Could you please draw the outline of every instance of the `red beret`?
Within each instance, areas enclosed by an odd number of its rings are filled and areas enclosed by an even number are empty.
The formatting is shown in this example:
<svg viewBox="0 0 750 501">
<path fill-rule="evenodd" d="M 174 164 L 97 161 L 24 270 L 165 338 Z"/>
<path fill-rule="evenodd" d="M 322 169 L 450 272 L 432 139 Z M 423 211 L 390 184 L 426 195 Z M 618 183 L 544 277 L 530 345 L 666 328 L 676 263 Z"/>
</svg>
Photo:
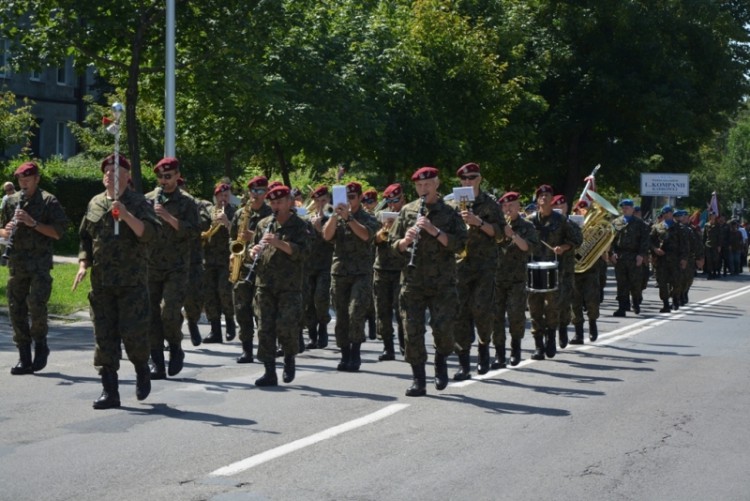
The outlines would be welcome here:
<svg viewBox="0 0 750 501">
<path fill-rule="evenodd" d="M 543 193 L 547 193 L 552 194 L 553 192 L 553 188 L 549 185 L 547 184 L 543 184 L 538 187 L 535 192 L 535 197 L 539 197 L 538 196 Z"/>
<path fill-rule="evenodd" d="M 114 153 L 102 160 L 100 168 L 103 173 L 105 168 L 111 165 L 114 166 L 115 164 L 115 157 Z M 120 154 L 118 159 L 119 167 L 129 170 L 132 168 L 127 158 Z"/>
<path fill-rule="evenodd" d="M 172 157 L 165 157 L 158 162 L 154 168 L 154 173 L 162 172 L 166 172 L 175 170 L 179 170 L 180 167 L 179 162 L 176 158 Z"/>
<path fill-rule="evenodd" d="M 360 183 L 354 181 L 350 182 L 346 185 L 346 190 L 347 194 L 351 193 L 362 194 L 362 187 Z"/>
<path fill-rule="evenodd" d="M 589 203 L 587 200 L 584 199 L 580 199 L 575 206 L 575 208 L 588 208 L 590 204 Z"/>
<path fill-rule="evenodd" d="M 311 193 L 311 197 L 314 199 L 318 198 L 325 195 L 328 195 L 329 191 L 327 187 L 327 186 L 322 185 L 318 187 Z"/>
<path fill-rule="evenodd" d="M 279 181 L 272 181 L 268 184 L 268 188 L 269 190 L 274 188 L 278 186 L 283 186 L 283 183 Z"/>
<path fill-rule="evenodd" d="M 294 198 L 303 196 L 302 195 L 302 193 L 300 189 L 298 188 L 293 188 L 292 190 L 291 188 L 291 193 Z"/>
<path fill-rule="evenodd" d="M 363 197 L 366 199 L 370 199 L 374 201 L 376 201 L 378 196 L 378 192 L 374 189 L 369 189 L 363 193 Z"/>
<path fill-rule="evenodd" d="M 565 196 L 560 194 L 553 197 L 552 201 L 552 205 L 562 205 L 567 203 Z"/>
<path fill-rule="evenodd" d="M 400 196 L 402 193 L 402 186 L 398 183 L 389 185 L 384 191 L 383 194 L 384 197 L 388 198 Z"/>
<path fill-rule="evenodd" d="M 271 200 L 275 200 L 290 196 L 291 191 L 289 187 L 280 184 L 274 187 L 269 190 L 266 196 L 266 199 Z"/>
<path fill-rule="evenodd" d="M 32 162 L 25 162 L 18 167 L 14 173 L 14 177 L 25 177 L 37 175 L 39 174 L 39 168 L 36 163 Z"/>
<path fill-rule="evenodd" d="M 504 203 L 513 202 L 519 200 L 520 196 L 519 193 L 515 192 L 506 192 L 498 201 L 498 203 Z"/>
<path fill-rule="evenodd" d="M 474 163 L 467 163 L 458 169 L 456 173 L 457 176 L 460 176 L 468 174 L 480 174 L 480 168 L 478 164 Z"/>
<path fill-rule="evenodd" d="M 226 183 L 220 183 L 215 187 L 214 191 L 214 195 L 227 191 L 231 189 L 230 185 Z"/>
<path fill-rule="evenodd" d="M 426 166 L 421 168 L 414 172 L 412 176 L 412 181 L 422 180 L 436 178 L 438 177 L 438 169 L 432 167 Z"/>
<path fill-rule="evenodd" d="M 268 179 L 264 176 L 255 176 L 255 177 L 251 179 L 248 183 L 248 188 L 268 187 Z"/>
</svg>

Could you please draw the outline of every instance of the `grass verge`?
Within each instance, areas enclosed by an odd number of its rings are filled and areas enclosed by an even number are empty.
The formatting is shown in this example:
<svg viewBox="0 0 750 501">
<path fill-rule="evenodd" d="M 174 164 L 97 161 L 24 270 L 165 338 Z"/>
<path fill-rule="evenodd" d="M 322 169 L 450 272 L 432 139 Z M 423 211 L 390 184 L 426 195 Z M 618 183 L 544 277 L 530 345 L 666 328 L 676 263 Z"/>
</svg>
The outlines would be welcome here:
<svg viewBox="0 0 750 501">
<path fill-rule="evenodd" d="M 49 314 L 66 316 L 72 314 L 77 311 L 89 309 L 88 294 L 90 290 L 90 283 L 88 275 L 75 291 L 71 291 L 72 284 L 78 269 L 78 264 L 55 264 L 51 272 L 53 279 L 52 293 L 48 305 Z M 0 266 L 0 298 L 7 306 L 7 283 L 9 275 L 8 267 Z"/>
</svg>

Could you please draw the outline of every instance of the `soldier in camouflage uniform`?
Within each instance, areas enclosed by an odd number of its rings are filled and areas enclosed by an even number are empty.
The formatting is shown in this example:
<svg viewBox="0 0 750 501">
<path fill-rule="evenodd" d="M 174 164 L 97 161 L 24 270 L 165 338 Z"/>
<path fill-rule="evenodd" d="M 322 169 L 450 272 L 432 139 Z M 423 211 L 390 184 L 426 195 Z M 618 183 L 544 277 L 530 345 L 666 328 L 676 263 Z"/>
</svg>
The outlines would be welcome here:
<svg viewBox="0 0 750 501">
<path fill-rule="evenodd" d="M 680 300 L 680 305 L 683 306 L 688 303 L 688 294 L 693 282 L 694 277 L 697 269 L 702 267 L 704 263 L 704 249 L 702 239 L 700 234 L 700 230 L 695 228 L 690 224 L 688 211 L 684 210 L 679 210 L 674 212 L 674 217 L 684 230 L 686 239 L 689 243 L 688 263 L 682 274 L 682 289 Z"/>
<path fill-rule="evenodd" d="M 628 310 L 632 308 L 634 313 L 639 314 L 642 300 L 642 293 L 643 273 L 647 272 L 645 265 L 649 253 L 650 230 L 647 224 L 640 218 L 634 215 L 634 202 L 630 199 L 623 199 L 619 204 L 623 214 L 613 221 L 615 236 L 610 252 L 609 258 L 615 268 L 615 275 L 617 286 L 617 294 L 618 308 L 612 315 L 616 317 L 625 317 Z"/>
<path fill-rule="evenodd" d="M 190 241 L 199 236 L 199 216 L 196 203 L 193 197 L 181 190 L 178 185 L 180 170 L 179 161 L 173 157 L 164 157 L 154 168 L 160 187 L 146 194 L 146 198 L 153 203 L 156 214 L 162 221 L 162 236 L 151 243 L 149 255 L 148 287 L 150 302 L 150 338 L 152 365 L 151 370 L 151 379 L 165 379 L 168 374 L 175 377 L 182 369 L 185 356 L 181 346 L 182 338 L 181 326 L 182 320 L 181 309 L 184 303 L 187 290 L 190 255 Z M 169 368 L 166 372 L 163 347 L 165 340 L 169 345 Z"/>
<path fill-rule="evenodd" d="M 295 377 L 295 356 L 299 351 L 299 320 L 302 316 L 303 303 L 302 296 L 302 285 L 304 278 L 303 264 L 309 249 L 312 234 L 309 225 L 292 211 L 294 204 L 287 186 L 278 186 L 268 191 L 267 195 L 273 215 L 260 221 L 255 232 L 250 258 L 255 261 L 255 310 L 258 321 L 258 334 L 259 340 L 258 359 L 264 363 L 265 373 L 254 383 L 258 386 L 277 386 L 277 380 L 275 358 L 277 339 L 284 352 L 283 382 L 290 383 Z"/>
<path fill-rule="evenodd" d="M 562 268 L 566 255 L 573 255 L 575 250 L 582 242 L 582 233 L 563 215 L 553 210 L 551 201 L 553 191 L 550 185 L 545 184 L 538 187 L 535 193 L 538 210 L 530 219 L 539 236 L 540 245 L 535 248 L 533 253 L 534 261 L 541 261 L 545 262 L 558 261 Z M 529 311 L 531 316 L 532 332 L 535 342 L 535 351 L 531 358 L 535 360 L 542 360 L 555 357 L 556 351 L 556 330 L 560 324 L 560 310 L 562 306 L 569 308 L 569 300 L 560 301 L 561 290 L 546 292 L 530 292 L 528 299 Z M 559 279 L 562 288 L 562 270 Z"/>
<path fill-rule="evenodd" d="M 465 210 L 459 211 L 467 227 L 467 241 L 465 250 L 457 256 L 457 273 L 458 315 L 454 332 L 460 369 L 454 374 L 453 379 L 459 381 L 471 378 L 470 351 L 474 336 L 474 327 L 478 335 L 478 359 L 477 370 L 478 374 L 486 374 L 490 368 L 490 346 L 494 324 L 494 315 L 490 314 L 494 304 L 495 274 L 498 258 L 498 247 L 495 241 L 495 236 L 503 234 L 506 223 L 494 198 L 480 189 L 482 178 L 479 165 L 475 163 L 467 163 L 458 169 L 456 173 L 463 187 L 472 187 L 475 200 Z M 459 209 L 460 201 L 453 200 L 454 205 Z"/>
<path fill-rule="evenodd" d="M 366 323 L 367 324 L 368 338 L 374 341 L 377 337 L 376 318 L 374 291 L 371 297 L 370 303 L 367 308 Z M 377 219 L 377 216 L 375 210 L 378 204 L 377 198 L 378 192 L 374 189 L 369 189 L 362 194 L 362 208 Z M 371 248 L 371 266 L 372 274 L 370 278 L 370 283 L 374 283 L 374 264 L 376 257 L 376 249 L 374 244 Z"/>
<path fill-rule="evenodd" d="M 207 337 L 213 342 L 221 342 L 221 316 L 224 312 L 226 324 L 226 335 L 228 342 L 235 337 L 234 309 L 232 295 L 232 285 L 229 281 L 230 237 L 230 227 L 236 210 L 229 202 L 231 194 L 230 185 L 226 183 L 219 183 L 214 190 L 216 204 L 209 212 L 211 216 L 211 228 L 208 235 L 202 239 L 204 272 L 204 306 L 207 318 L 211 326 L 211 332 Z"/>
<path fill-rule="evenodd" d="M 192 344 L 196 346 L 200 345 L 202 340 L 198 328 L 198 323 L 204 307 L 205 293 L 203 255 L 203 250 L 200 235 L 196 235 L 190 242 L 190 259 L 188 281 L 188 288 L 190 293 L 186 294 L 184 306 L 184 318 L 187 322 Z M 196 198 L 195 201 L 199 216 L 199 232 L 207 231 L 211 224 L 211 202 Z M 184 187 L 184 179 L 178 185 Z"/>
<path fill-rule="evenodd" d="M 375 236 L 376 256 L 374 267 L 374 293 L 377 322 L 377 335 L 383 341 L 384 349 L 382 354 L 377 358 L 381 361 L 395 360 L 394 334 L 393 323 L 395 315 L 397 326 L 399 344 L 403 355 L 404 343 L 403 323 L 399 310 L 398 301 L 401 270 L 405 264 L 403 256 L 394 252 L 388 240 L 388 235 L 395 220 L 395 218 L 381 218 L 382 227 Z M 405 199 L 401 185 L 396 183 L 387 187 L 383 192 L 383 196 L 387 202 L 388 212 L 398 213 L 405 204 Z"/>
<path fill-rule="evenodd" d="M 493 343 L 495 347 L 495 358 L 491 366 L 492 370 L 506 367 L 506 340 L 505 319 L 507 314 L 508 327 L 511 337 L 511 345 L 510 366 L 517 366 L 521 360 L 521 346 L 525 331 L 527 295 L 526 287 L 528 259 L 532 251 L 539 243 L 537 234 L 533 224 L 520 217 L 520 195 L 515 192 L 507 192 L 499 200 L 507 223 L 503 229 L 502 234 L 496 237 L 499 248 L 499 253 L 495 275 L 495 312 L 493 336 Z"/>
<path fill-rule="evenodd" d="M 573 292 L 571 306 L 571 318 L 575 331 L 574 337 L 570 340 L 570 344 L 583 344 L 584 320 L 584 305 L 589 324 L 589 338 L 592 342 L 598 339 L 598 327 L 596 322 L 599 317 L 599 308 L 601 295 L 600 280 L 600 269 L 599 264 L 603 259 L 599 257 L 588 270 L 574 273 Z M 589 202 L 585 199 L 580 199 L 574 210 L 575 214 L 585 218 L 589 207 Z"/>
<path fill-rule="evenodd" d="M 454 332 L 458 301 L 456 289 L 456 267 L 455 254 L 465 248 L 467 237 L 466 225 L 458 213 L 444 202 L 438 192 L 439 182 L 437 169 L 433 167 L 421 167 L 412 176 L 419 199 L 404 206 L 390 231 L 389 238 L 393 249 L 401 254 L 408 263 L 402 270 L 399 303 L 405 330 L 405 359 L 412 367 L 413 383 L 406 391 L 406 396 L 422 396 L 426 394 L 425 364 L 427 359 L 425 343 L 425 309 L 430 311 L 430 320 L 435 346 L 435 387 L 440 391 L 448 385 L 447 358 L 455 349 Z"/>
<path fill-rule="evenodd" d="M 264 176 L 256 176 L 248 182 L 249 200 L 235 213 L 230 230 L 230 241 L 240 238 L 246 242 L 252 242 L 257 225 L 259 221 L 271 215 L 273 210 L 265 203 L 265 197 L 269 187 L 268 179 Z M 245 281 L 247 261 L 245 262 L 238 281 L 234 285 L 233 292 L 234 312 L 240 329 L 239 338 L 242 344 L 242 353 L 236 363 L 253 363 L 253 346 L 254 328 L 253 307 L 254 285 Z M 246 228 L 238 228 L 243 216 L 243 211 L 249 211 Z"/>
<path fill-rule="evenodd" d="M 357 372 L 361 364 L 360 350 L 361 344 L 365 339 L 364 328 L 367 306 L 372 299 L 372 246 L 375 234 L 379 228 L 379 224 L 375 218 L 361 207 L 362 189 L 358 182 L 351 182 L 346 185 L 348 204 L 341 203 L 334 207 L 337 217 L 331 217 L 323 229 L 323 238 L 334 243 L 334 251 L 331 272 L 332 277 L 331 292 L 337 317 L 335 330 L 336 342 L 341 351 L 341 360 L 337 367 L 339 371 Z"/>
<path fill-rule="evenodd" d="M 571 315 L 574 293 L 575 265 L 575 247 L 572 252 L 565 253 L 560 256 L 559 279 L 559 323 L 558 327 L 560 348 L 565 348 L 568 343 L 568 327 L 571 322 Z M 568 206 L 567 201 L 564 195 L 556 195 L 552 200 L 553 209 L 560 212 L 569 222 L 568 228 L 571 232 L 576 233 L 576 241 L 582 242 L 583 237 L 581 228 L 576 224 L 571 224 L 568 215 Z"/>
<path fill-rule="evenodd" d="M 680 279 L 682 271 L 686 268 L 689 251 L 689 245 L 684 233 L 673 218 L 673 208 L 666 204 L 661 210 L 663 220 L 652 227 L 650 235 L 650 245 L 654 260 L 656 278 L 659 288 L 660 299 L 664 302 L 660 312 L 665 313 L 670 312 L 670 298 L 673 302 L 671 308 L 678 310 L 680 303 Z"/>
<path fill-rule="evenodd" d="M 84 279 L 87 269 L 91 269 L 91 290 L 89 296 L 95 340 L 94 364 L 101 376 L 103 392 L 93 404 L 95 410 L 120 407 L 117 371 L 120 367 L 121 341 L 136 372 L 136 395 L 138 400 L 144 400 L 150 392 L 151 386 L 148 362 L 150 346 L 149 335 L 149 297 L 144 293 L 148 284 L 148 245 L 159 237 L 161 226 L 152 206 L 143 195 L 129 189 L 130 165 L 125 157 L 119 155 L 119 197 L 114 197 L 115 158 L 112 154 L 101 163 L 106 191 L 92 198 L 80 226 L 79 270 L 75 278 L 73 289 Z M 114 234 L 114 214 L 119 217 L 119 235 Z"/>
<path fill-rule="evenodd" d="M 13 327 L 13 340 L 19 352 L 19 361 L 10 374 L 19 375 L 40 371 L 46 366 L 50 350 L 47 341 L 48 326 L 47 305 L 51 294 L 52 282 L 50 271 L 53 265 L 53 243 L 63 236 L 69 221 L 56 197 L 39 187 L 40 177 L 39 167 L 34 162 L 26 162 L 19 166 L 14 173 L 21 189 L 8 198 L 0 215 L 0 236 L 12 241 L 6 250 L 8 257 L 9 278 L 7 284 L 7 295 L 10 320 Z M 34 341 L 34 356 L 32 361 L 31 348 Z"/>
<path fill-rule="evenodd" d="M 707 279 L 719 278 L 721 249 L 720 232 L 720 227 L 717 221 L 716 213 L 709 212 L 709 221 L 704 225 L 703 232 L 703 242 L 705 249 L 705 266 L 707 275 Z"/>
<path fill-rule="evenodd" d="M 327 186 L 319 186 L 312 192 L 311 197 L 314 202 L 314 208 L 310 220 L 315 232 L 311 244 L 309 256 L 305 266 L 307 286 L 303 288 L 305 292 L 305 313 L 310 341 L 306 348 L 312 349 L 317 348 L 323 349 L 328 346 L 328 336 L 327 325 L 331 322 L 330 309 L 331 268 L 333 253 L 333 244 L 322 237 L 322 229 L 331 216 L 327 210 L 330 206 L 330 195 Z"/>
</svg>

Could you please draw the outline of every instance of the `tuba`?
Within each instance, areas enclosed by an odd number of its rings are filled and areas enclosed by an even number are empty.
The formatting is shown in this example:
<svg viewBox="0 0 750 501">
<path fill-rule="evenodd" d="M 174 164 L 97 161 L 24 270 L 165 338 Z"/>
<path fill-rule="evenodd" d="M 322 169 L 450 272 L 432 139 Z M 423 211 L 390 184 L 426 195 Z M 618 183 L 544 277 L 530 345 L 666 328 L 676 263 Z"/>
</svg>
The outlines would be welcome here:
<svg viewBox="0 0 750 501">
<path fill-rule="evenodd" d="M 230 274 L 229 281 L 236 284 L 239 280 L 242 267 L 244 263 L 247 243 L 243 237 L 244 232 L 247 228 L 250 212 L 250 201 L 248 200 L 244 206 L 238 222 L 238 238 L 230 243 L 230 251 L 232 258 L 230 269 Z"/>
<path fill-rule="evenodd" d="M 583 237 L 583 242 L 575 251 L 575 273 L 582 273 L 588 270 L 594 265 L 604 252 L 608 250 L 615 238 L 615 230 L 611 222 L 611 215 L 617 215 L 618 211 L 605 199 L 593 191 L 588 191 L 587 195 L 592 198 L 591 206 L 585 217 L 582 229 Z"/>
</svg>

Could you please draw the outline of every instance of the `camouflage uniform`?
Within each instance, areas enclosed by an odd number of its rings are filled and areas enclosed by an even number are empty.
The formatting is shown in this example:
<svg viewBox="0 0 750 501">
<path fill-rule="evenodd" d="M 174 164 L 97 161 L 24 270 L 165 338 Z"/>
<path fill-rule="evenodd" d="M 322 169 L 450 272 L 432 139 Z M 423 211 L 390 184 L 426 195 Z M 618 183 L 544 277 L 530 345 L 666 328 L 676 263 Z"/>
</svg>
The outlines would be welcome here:
<svg viewBox="0 0 750 501">
<path fill-rule="evenodd" d="M 333 251 L 332 243 L 324 239 L 321 233 L 316 230 L 310 244 L 311 248 L 305 268 L 306 272 L 306 284 L 304 288 L 304 314 L 311 342 L 309 347 L 323 348 L 327 346 L 327 331 L 323 337 L 321 333 L 327 330 L 327 325 L 331 322 L 330 308 L 331 270 Z M 321 223 L 321 229 L 328 220 L 329 216 L 323 216 Z"/>
<path fill-rule="evenodd" d="M 267 227 L 272 224 L 270 231 L 292 246 L 292 255 L 270 246 L 265 248 L 258 259 L 256 267 L 255 292 L 255 313 L 258 319 L 258 330 L 259 344 L 257 358 L 266 364 L 275 362 L 277 338 L 286 356 L 299 353 L 299 320 L 303 314 L 302 287 L 304 276 L 303 265 L 309 251 L 312 236 L 308 223 L 293 213 L 282 227 L 274 218 L 268 217 L 259 222 L 254 237 L 254 244 L 259 243 Z"/>
<path fill-rule="evenodd" d="M 204 281 L 203 254 L 203 250 L 200 236 L 200 232 L 208 230 L 211 224 L 211 203 L 205 200 L 195 200 L 199 216 L 199 223 L 198 234 L 190 242 L 190 259 L 188 279 L 188 288 L 189 292 L 186 296 L 184 306 L 186 320 L 196 323 L 199 322 L 204 303 L 205 286 Z"/>
<path fill-rule="evenodd" d="M 573 305 L 574 295 L 575 266 L 576 262 L 575 257 L 575 250 L 583 241 L 582 228 L 577 224 L 572 222 L 567 217 L 568 225 L 570 232 L 575 236 L 571 237 L 579 244 L 574 245 L 572 251 L 567 252 L 559 256 L 560 267 L 559 268 L 559 292 L 558 296 L 559 322 L 558 326 L 560 331 L 565 331 L 571 322 L 571 313 Z M 597 293 L 599 289 L 597 284 Z"/>
<path fill-rule="evenodd" d="M 394 353 L 394 330 L 393 326 L 394 316 L 397 324 L 399 344 L 403 350 L 404 333 L 403 322 L 399 310 L 398 298 L 400 289 L 400 277 L 402 268 L 406 263 L 402 255 L 393 251 L 386 235 L 386 239 L 381 242 L 376 242 L 376 258 L 374 264 L 374 293 L 377 322 L 377 333 L 384 343 L 385 350 L 389 355 Z"/>
<path fill-rule="evenodd" d="M 178 188 L 170 194 L 163 193 L 164 200 L 161 204 L 171 215 L 179 220 L 179 229 L 175 230 L 169 223 L 163 223 L 161 237 L 152 242 L 150 248 L 148 285 L 151 318 L 150 327 L 150 341 L 152 350 L 161 349 L 165 340 L 172 345 L 180 345 L 182 338 L 181 326 L 182 320 L 181 309 L 185 301 L 187 290 L 191 248 L 191 241 L 199 237 L 199 216 L 195 199 Z M 156 204 L 160 189 L 156 189 L 146 194 L 146 198 Z"/>
<path fill-rule="evenodd" d="M 437 353 L 447 358 L 454 350 L 454 332 L 458 301 L 456 287 L 456 267 L 455 254 L 465 248 L 467 237 L 466 225 L 461 217 L 454 209 L 439 199 L 434 204 L 426 205 L 426 217 L 448 237 L 448 243 L 445 247 L 433 236 L 421 230 L 414 257 L 414 267 L 404 266 L 401 275 L 401 291 L 399 299 L 400 310 L 405 329 L 405 360 L 412 365 L 425 365 L 427 358 L 425 343 L 425 310 L 429 309 L 432 332 Z M 404 205 L 390 231 L 389 238 L 393 249 L 398 252 L 399 241 L 405 236 L 407 230 L 416 224 L 420 200 Z M 408 261 L 411 252 L 408 248 L 402 255 Z"/>
<path fill-rule="evenodd" d="M 148 284 L 148 246 L 160 236 L 161 224 L 151 205 L 142 194 L 127 189 L 119 199 L 129 212 L 144 224 L 144 234 L 139 238 L 122 220 L 119 224 L 119 237 L 113 234 L 114 223 L 111 214 L 112 201 L 103 193 L 96 196 L 90 201 L 79 228 L 80 243 L 79 260 L 86 261 L 90 269 L 91 291 L 89 295 L 95 340 L 94 365 L 99 369 L 118 371 L 120 363 L 120 340 L 125 348 L 130 362 L 136 367 L 146 365 L 149 357 L 149 319 L 150 307 L 148 294 L 144 293 Z"/>
<path fill-rule="evenodd" d="M 7 294 L 10 320 L 13 327 L 13 340 L 17 347 L 30 345 L 32 340 L 36 343 L 46 344 L 48 329 L 48 318 L 47 305 L 52 291 L 52 278 L 50 272 L 53 265 L 54 240 L 25 224 L 19 224 L 16 228 L 8 263 L 9 275 L 7 286 Z M 37 223 L 52 225 L 57 233 L 62 237 L 69 222 L 63 208 L 55 196 L 37 187 L 33 195 L 20 204 L 21 191 L 9 196 L 0 215 L 0 227 L 3 227 L 14 218 L 15 210 L 19 207 L 28 213 Z"/>
<path fill-rule="evenodd" d="M 653 225 L 650 235 L 650 243 L 652 250 L 660 248 L 665 252 L 664 256 L 653 255 L 656 279 L 659 287 L 659 295 L 664 304 L 664 312 L 668 311 L 670 298 L 674 299 L 676 307 L 679 307 L 681 267 L 680 262 L 688 259 L 689 244 L 684 234 L 676 220 L 670 227 L 663 221 Z"/>
<path fill-rule="evenodd" d="M 599 317 L 600 291 L 600 270 L 596 262 L 591 268 L 584 272 L 574 274 L 574 283 L 571 307 L 571 320 L 574 326 L 579 326 L 584 323 L 583 306 L 586 305 L 586 313 L 590 322 L 595 322 Z"/>
<path fill-rule="evenodd" d="M 229 281 L 230 235 L 229 230 L 222 225 L 210 239 L 203 242 L 204 283 L 205 290 L 204 305 L 207 319 L 211 322 L 220 321 L 222 312 L 227 319 L 234 319 L 234 310 L 232 296 L 232 286 Z M 233 221 L 236 210 L 234 206 L 228 205 L 223 209 L 228 221 Z M 211 213 L 215 212 L 212 208 Z"/>
<path fill-rule="evenodd" d="M 645 264 L 648 257 L 649 241 L 649 227 L 643 220 L 635 216 L 626 217 L 621 215 L 613 221 L 615 236 L 612 246 L 612 252 L 618 256 L 615 265 L 615 275 L 617 286 L 616 298 L 619 305 L 618 312 L 622 310 L 622 314 L 630 308 L 632 298 L 632 304 L 636 309 L 638 314 L 642 298 L 642 291 L 643 273 L 646 272 Z M 641 266 L 636 266 L 636 259 L 639 255 L 644 258 Z"/>
<path fill-rule="evenodd" d="M 688 263 L 684 272 L 684 285 L 682 297 L 682 305 L 686 304 L 688 300 L 688 293 L 693 283 L 697 267 L 696 260 L 705 259 L 705 253 L 701 236 L 700 229 L 689 224 L 685 225 L 687 230 L 686 234 L 690 245 L 690 249 Z"/>
<path fill-rule="evenodd" d="M 703 242 L 705 249 L 705 268 L 709 278 L 713 278 L 718 276 L 720 271 L 720 254 L 719 250 L 721 245 L 720 238 L 720 226 L 716 223 L 707 222 L 703 229 Z"/>
</svg>

